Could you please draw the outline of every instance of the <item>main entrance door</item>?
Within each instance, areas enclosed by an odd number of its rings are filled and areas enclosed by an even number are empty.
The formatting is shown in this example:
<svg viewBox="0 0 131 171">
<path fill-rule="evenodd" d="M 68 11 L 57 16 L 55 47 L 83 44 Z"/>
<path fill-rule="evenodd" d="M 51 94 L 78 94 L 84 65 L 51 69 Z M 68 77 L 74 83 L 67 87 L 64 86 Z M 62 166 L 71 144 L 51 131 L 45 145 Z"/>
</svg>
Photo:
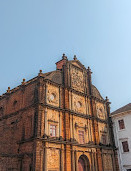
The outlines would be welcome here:
<svg viewBox="0 0 131 171">
<path fill-rule="evenodd" d="M 81 155 L 78 161 L 78 171 L 90 171 L 90 168 L 89 161 L 87 157 L 88 156 L 82 155 Z"/>
</svg>

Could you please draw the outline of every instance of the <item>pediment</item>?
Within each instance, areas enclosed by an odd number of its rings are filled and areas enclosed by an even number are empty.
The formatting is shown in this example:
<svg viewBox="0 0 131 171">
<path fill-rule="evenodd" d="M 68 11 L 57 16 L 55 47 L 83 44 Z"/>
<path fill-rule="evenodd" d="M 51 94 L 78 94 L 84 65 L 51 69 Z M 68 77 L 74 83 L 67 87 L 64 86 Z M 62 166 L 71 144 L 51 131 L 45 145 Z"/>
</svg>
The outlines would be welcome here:
<svg viewBox="0 0 131 171">
<path fill-rule="evenodd" d="M 86 70 L 85 66 L 78 60 L 74 60 L 70 61 L 71 64 L 83 70 L 83 69 Z"/>
</svg>

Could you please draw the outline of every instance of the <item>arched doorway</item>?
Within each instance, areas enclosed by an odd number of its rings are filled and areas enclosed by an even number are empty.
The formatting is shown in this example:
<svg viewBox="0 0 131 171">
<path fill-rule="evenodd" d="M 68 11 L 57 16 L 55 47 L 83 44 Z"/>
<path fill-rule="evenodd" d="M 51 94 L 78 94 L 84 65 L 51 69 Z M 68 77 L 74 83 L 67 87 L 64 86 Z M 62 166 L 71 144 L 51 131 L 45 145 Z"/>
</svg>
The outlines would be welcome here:
<svg viewBox="0 0 131 171">
<path fill-rule="evenodd" d="M 79 157 L 78 164 L 78 171 L 90 171 L 90 168 L 89 161 L 86 155 L 82 155 Z"/>
</svg>

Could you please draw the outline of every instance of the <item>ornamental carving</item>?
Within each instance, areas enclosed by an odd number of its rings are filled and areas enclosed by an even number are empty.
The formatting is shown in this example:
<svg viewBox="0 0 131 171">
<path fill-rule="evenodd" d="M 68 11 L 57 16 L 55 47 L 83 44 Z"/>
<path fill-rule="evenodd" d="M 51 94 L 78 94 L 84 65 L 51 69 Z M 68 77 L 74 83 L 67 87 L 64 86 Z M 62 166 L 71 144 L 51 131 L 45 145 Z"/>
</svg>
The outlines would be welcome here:
<svg viewBox="0 0 131 171">
<path fill-rule="evenodd" d="M 48 120 L 51 120 L 57 122 L 59 121 L 59 113 L 57 111 L 53 110 L 48 110 Z"/>
<path fill-rule="evenodd" d="M 57 103 L 56 94 L 56 92 L 52 92 L 48 91 L 49 95 L 47 97 L 49 102 L 52 103 Z"/>
<path fill-rule="evenodd" d="M 109 144 L 109 140 L 108 133 L 107 125 L 103 123 L 99 123 L 98 125 L 99 133 L 100 143 L 104 144 L 106 144 L 104 145 Z"/>
<path fill-rule="evenodd" d="M 79 117 L 75 117 L 74 119 L 74 123 L 79 127 L 83 127 L 84 129 L 85 125 L 87 125 L 87 123 L 86 119 L 82 118 L 80 119 Z"/>
<path fill-rule="evenodd" d="M 51 104 L 52 105 L 58 106 L 59 104 L 59 92 L 58 88 L 54 87 L 50 85 L 48 85 L 47 90 L 47 103 Z"/>
<path fill-rule="evenodd" d="M 105 119 L 105 112 L 103 104 L 97 104 L 96 111 L 97 109 L 97 117 L 101 119 Z"/>
<path fill-rule="evenodd" d="M 50 116 L 50 120 L 55 121 L 56 121 L 56 117 L 54 113 L 51 113 Z"/>
<path fill-rule="evenodd" d="M 79 113 L 81 113 L 85 114 L 86 113 L 85 102 L 85 98 L 81 96 L 74 94 L 73 94 L 72 98 L 73 96 L 73 110 Z"/>
<path fill-rule="evenodd" d="M 77 111 L 81 109 L 82 107 L 82 103 L 81 102 L 76 100 L 77 101 L 74 101 L 75 112 L 76 111 Z"/>
<path fill-rule="evenodd" d="M 72 67 L 71 72 L 71 84 L 72 88 L 76 89 L 75 90 L 84 92 L 84 81 L 83 72 L 74 67 Z"/>
</svg>

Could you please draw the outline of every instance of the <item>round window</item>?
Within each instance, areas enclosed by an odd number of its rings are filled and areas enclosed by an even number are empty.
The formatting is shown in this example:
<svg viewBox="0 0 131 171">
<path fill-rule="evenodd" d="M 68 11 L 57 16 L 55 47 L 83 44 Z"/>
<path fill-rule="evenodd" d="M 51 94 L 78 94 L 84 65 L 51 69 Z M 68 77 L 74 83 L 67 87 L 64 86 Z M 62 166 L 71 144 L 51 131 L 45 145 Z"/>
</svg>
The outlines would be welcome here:
<svg viewBox="0 0 131 171">
<path fill-rule="evenodd" d="M 99 109 L 101 113 L 103 113 L 103 109 L 101 108 Z"/>
<path fill-rule="evenodd" d="M 55 98 L 55 95 L 52 93 L 50 96 L 50 100 L 52 100 L 52 102 Z"/>
<path fill-rule="evenodd" d="M 82 106 L 82 104 L 79 100 L 76 104 L 77 108 L 83 107 Z"/>
</svg>

